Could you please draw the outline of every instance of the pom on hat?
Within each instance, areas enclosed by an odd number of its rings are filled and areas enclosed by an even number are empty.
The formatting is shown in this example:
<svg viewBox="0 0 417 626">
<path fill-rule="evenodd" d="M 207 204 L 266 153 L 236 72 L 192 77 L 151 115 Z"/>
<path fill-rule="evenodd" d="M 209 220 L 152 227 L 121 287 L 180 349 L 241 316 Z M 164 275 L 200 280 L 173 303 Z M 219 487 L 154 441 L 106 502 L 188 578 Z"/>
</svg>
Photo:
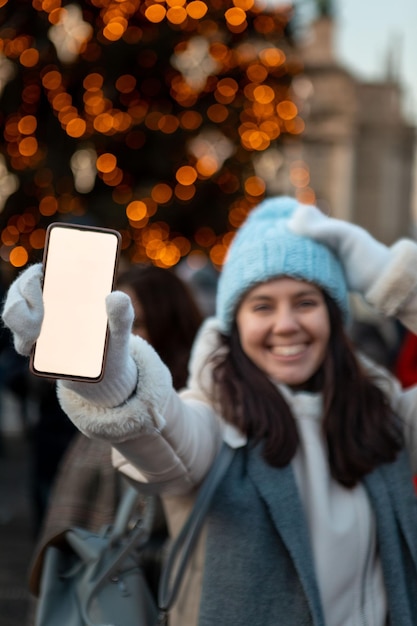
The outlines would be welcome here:
<svg viewBox="0 0 417 626">
<path fill-rule="evenodd" d="M 335 254 L 326 246 L 309 238 L 298 235 L 289 230 L 287 223 L 299 204 L 294 198 L 284 196 L 266 199 L 251 212 L 245 222 L 238 230 L 228 252 L 218 283 L 216 303 L 216 313 L 222 332 L 229 335 L 237 306 L 245 293 L 257 284 L 279 276 L 287 276 L 316 284 L 332 297 L 339 306 L 345 319 L 349 318 L 348 290 L 342 266 Z"/>
</svg>

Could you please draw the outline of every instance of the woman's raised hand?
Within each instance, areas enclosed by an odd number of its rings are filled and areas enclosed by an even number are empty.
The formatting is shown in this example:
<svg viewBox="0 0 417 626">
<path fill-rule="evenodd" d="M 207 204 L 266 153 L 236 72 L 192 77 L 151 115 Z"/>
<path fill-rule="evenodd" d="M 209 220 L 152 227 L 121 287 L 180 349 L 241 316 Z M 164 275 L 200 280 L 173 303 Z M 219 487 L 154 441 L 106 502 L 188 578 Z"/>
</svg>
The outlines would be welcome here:
<svg viewBox="0 0 417 626">
<path fill-rule="evenodd" d="M 12 332 L 15 349 L 19 354 L 27 356 L 29 355 L 34 344 L 39 336 L 44 315 L 44 308 L 42 296 L 42 288 L 43 268 L 41 262 L 29 267 L 20 274 L 11 285 L 7 293 L 4 304 L 2 314 L 2 318 L 5 325 Z"/>
<path fill-rule="evenodd" d="M 129 343 L 134 316 L 133 306 L 130 298 L 126 293 L 115 291 L 106 296 L 106 308 L 109 326 L 109 341 L 107 351 L 104 375 L 101 381 L 91 383 L 66 380 L 60 381 L 62 386 L 73 391 L 84 398 L 89 402 L 98 406 L 111 408 L 119 405 L 126 401 L 133 392 L 137 385 L 138 373 L 136 365 L 129 353 Z"/>
<path fill-rule="evenodd" d="M 357 225 L 342 220 L 329 217 L 325 215 L 316 207 L 308 205 L 300 205 L 289 220 L 288 227 L 294 232 L 302 236 L 310 237 L 332 249 L 342 263 L 349 289 L 364 294 L 369 290 L 380 275 L 390 258 L 389 248 L 376 240 L 365 230 Z"/>
</svg>

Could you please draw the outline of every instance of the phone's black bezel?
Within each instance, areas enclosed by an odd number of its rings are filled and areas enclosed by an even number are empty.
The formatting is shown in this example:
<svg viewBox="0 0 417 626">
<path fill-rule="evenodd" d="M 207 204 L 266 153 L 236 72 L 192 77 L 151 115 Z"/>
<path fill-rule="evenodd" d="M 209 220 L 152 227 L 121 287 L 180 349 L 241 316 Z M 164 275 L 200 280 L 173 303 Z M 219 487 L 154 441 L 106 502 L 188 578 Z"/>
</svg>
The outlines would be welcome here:
<svg viewBox="0 0 417 626">
<path fill-rule="evenodd" d="M 62 222 L 53 222 L 47 226 L 42 262 L 43 266 L 43 271 L 45 272 L 47 262 L 49 243 L 52 230 L 57 227 L 69 229 L 99 232 L 104 232 L 116 236 L 117 242 L 114 266 L 111 289 L 114 290 L 120 257 L 122 239 L 121 235 L 117 230 L 104 227 L 93 226 Z M 109 329 L 107 324 L 106 335 L 104 345 L 101 371 L 98 377 L 90 377 L 52 372 L 47 372 L 37 369 L 34 364 L 36 342 L 32 348 L 29 361 L 29 367 L 32 374 L 41 378 L 70 380 L 82 382 L 88 382 L 92 383 L 101 381 L 104 375 L 104 369 L 106 360 L 109 336 Z"/>
</svg>

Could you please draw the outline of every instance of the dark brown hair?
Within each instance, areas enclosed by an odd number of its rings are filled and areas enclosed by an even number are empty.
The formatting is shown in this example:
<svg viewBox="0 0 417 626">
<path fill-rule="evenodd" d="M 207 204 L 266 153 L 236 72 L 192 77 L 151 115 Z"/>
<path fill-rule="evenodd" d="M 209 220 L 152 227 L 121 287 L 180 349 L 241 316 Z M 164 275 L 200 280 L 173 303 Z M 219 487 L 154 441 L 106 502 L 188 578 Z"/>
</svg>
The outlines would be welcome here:
<svg viewBox="0 0 417 626">
<path fill-rule="evenodd" d="M 191 349 L 196 333 L 201 324 L 203 317 L 195 298 L 188 285 L 172 271 L 151 265 L 135 265 L 119 275 L 117 282 L 119 286 L 128 285 L 135 293 L 143 309 L 145 319 L 144 320 L 150 343 L 170 370 L 173 377 L 173 385 L 178 390 L 185 385 L 188 373 L 187 367 Z"/>
<path fill-rule="evenodd" d="M 399 419 L 394 413 L 384 392 L 363 368 L 344 329 L 340 309 L 330 297 L 324 294 L 329 313 L 331 332 L 328 349 L 322 366 L 309 383 L 308 388 L 320 388 L 323 393 L 323 433 L 327 442 L 328 456 L 331 473 L 335 480 L 347 487 L 353 487 L 368 473 L 382 463 L 393 461 L 403 444 Z M 278 467 L 286 466 L 295 455 L 299 443 L 299 439 L 296 423 L 288 405 L 279 390 L 267 377 L 245 354 L 242 349 L 236 324 L 234 324 L 230 337 L 223 337 L 223 342 L 228 348 L 225 356 L 216 358 L 214 362 L 214 374 L 215 392 L 225 420 L 237 426 L 254 443 L 264 441 L 264 458 L 268 464 Z"/>
</svg>

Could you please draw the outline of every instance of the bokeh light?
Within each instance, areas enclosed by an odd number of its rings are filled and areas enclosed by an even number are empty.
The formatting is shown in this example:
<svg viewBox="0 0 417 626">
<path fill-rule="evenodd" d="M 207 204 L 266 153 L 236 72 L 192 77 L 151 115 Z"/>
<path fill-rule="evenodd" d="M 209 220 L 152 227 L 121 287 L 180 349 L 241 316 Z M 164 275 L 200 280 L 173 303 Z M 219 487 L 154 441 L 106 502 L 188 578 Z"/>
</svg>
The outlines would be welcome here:
<svg viewBox="0 0 417 626">
<path fill-rule="evenodd" d="M 120 230 L 123 252 L 129 262 L 151 262 L 162 267 L 172 267 L 185 258 L 193 269 L 210 262 L 219 269 L 235 232 L 252 208 L 267 195 L 267 184 L 259 157 L 270 154 L 281 141 L 295 141 L 304 131 L 302 90 L 290 87 L 303 71 L 291 39 L 292 4 L 273 5 L 254 0 L 89 0 L 71 3 L 60 0 L 33 0 L 17 21 L 13 0 L 0 0 L 0 51 L 7 68 L 8 99 L 2 100 L 0 177 L 4 196 L 0 194 L 0 257 L 16 269 L 41 256 L 47 227 L 53 220 L 86 221 Z M 298 198 L 313 198 L 308 168 L 301 162 L 290 167 L 290 181 Z"/>
</svg>

